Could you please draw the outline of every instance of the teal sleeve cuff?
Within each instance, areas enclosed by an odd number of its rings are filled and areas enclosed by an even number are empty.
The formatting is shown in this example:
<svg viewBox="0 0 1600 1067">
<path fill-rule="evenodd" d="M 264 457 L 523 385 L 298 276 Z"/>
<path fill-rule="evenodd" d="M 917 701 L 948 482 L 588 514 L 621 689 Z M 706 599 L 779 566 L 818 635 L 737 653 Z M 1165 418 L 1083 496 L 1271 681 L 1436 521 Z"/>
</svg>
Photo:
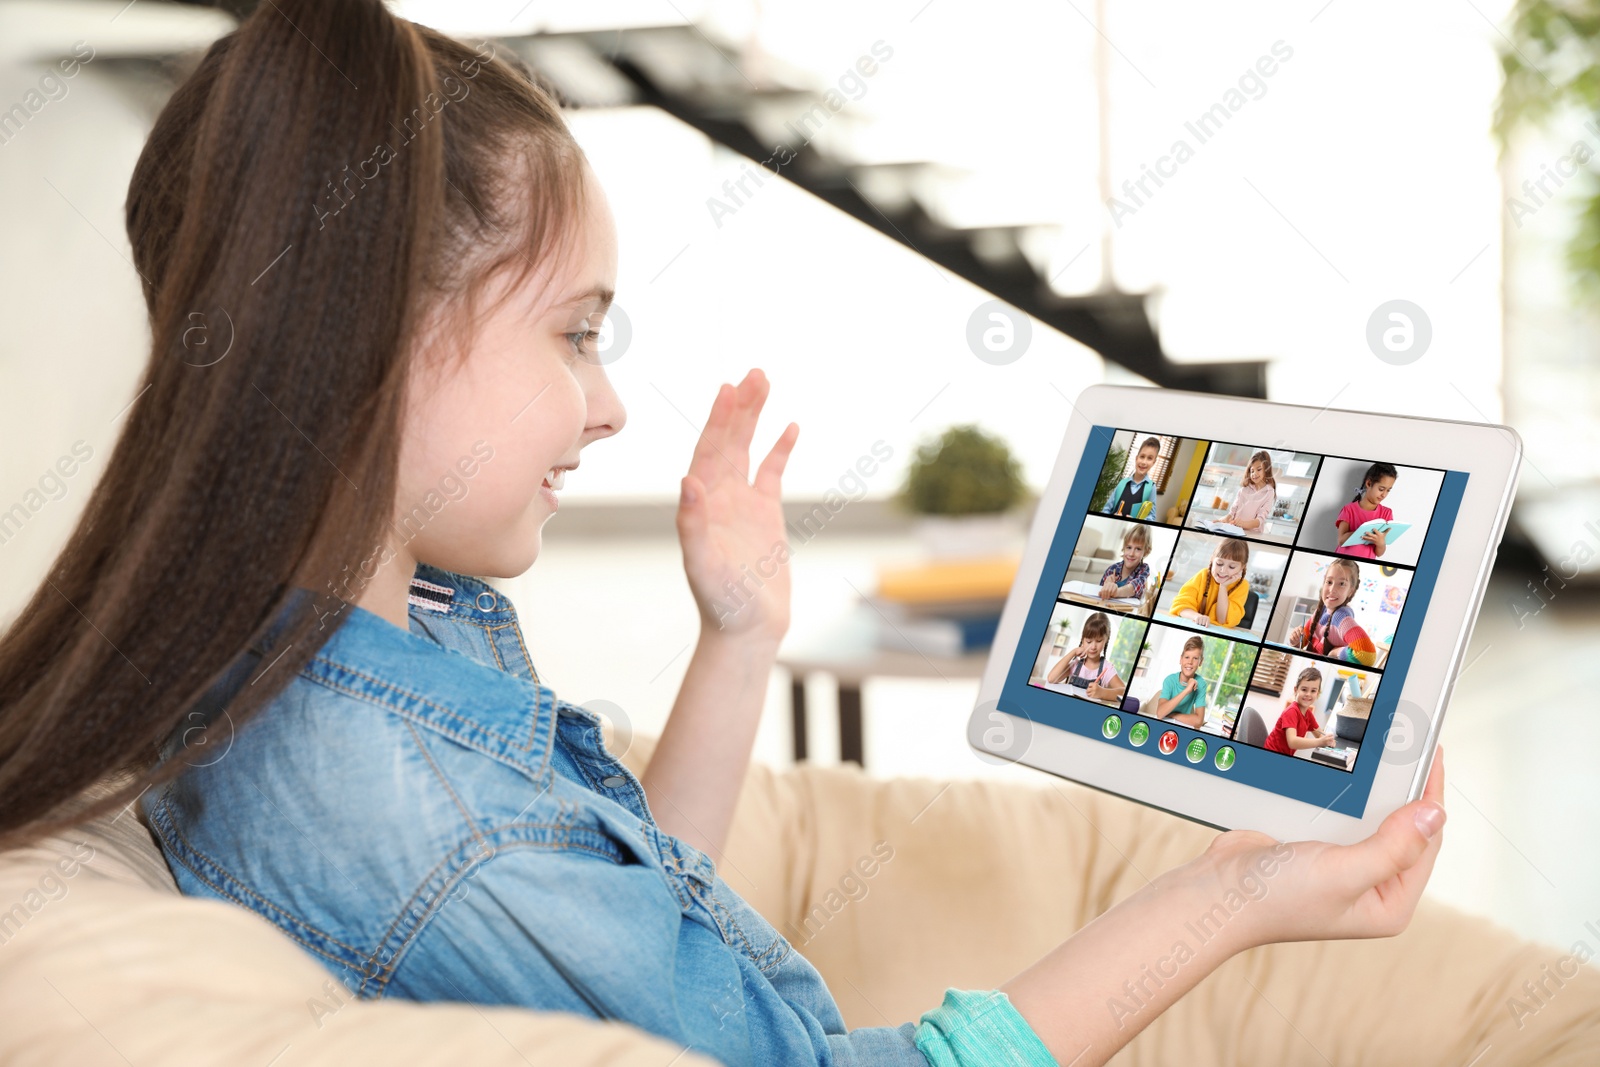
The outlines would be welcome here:
<svg viewBox="0 0 1600 1067">
<path fill-rule="evenodd" d="M 915 1044 L 933 1067 L 1058 1067 L 1056 1060 L 1002 991 L 966 991 L 947 988 L 942 1005 L 922 1015 L 916 1031 Z"/>
</svg>

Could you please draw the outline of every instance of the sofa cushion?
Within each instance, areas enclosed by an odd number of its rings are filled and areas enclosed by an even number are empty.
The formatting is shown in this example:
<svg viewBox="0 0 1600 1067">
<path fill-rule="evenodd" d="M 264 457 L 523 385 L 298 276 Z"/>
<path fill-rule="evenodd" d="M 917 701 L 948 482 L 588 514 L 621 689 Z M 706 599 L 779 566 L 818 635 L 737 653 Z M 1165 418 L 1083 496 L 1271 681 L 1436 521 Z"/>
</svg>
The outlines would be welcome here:
<svg viewBox="0 0 1600 1067">
<path fill-rule="evenodd" d="M 0 1063 L 11 1065 L 171 1065 L 233 1063 L 290 1065 L 387 1062 L 557 1067 L 712 1065 L 711 1061 L 622 1023 L 599 1022 L 569 1014 L 455 1004 L 355 1000 L 322 966 L 264 919 L 232 904 L 180 895 L 155 842 L 131 808 L 103 816 L 28 846 L 0 854 L 0 1002 L 7 1018 L 0 1028 Z M 87 791 L 69 810 L 77 810 L 113 783 Z"/>
</svg>

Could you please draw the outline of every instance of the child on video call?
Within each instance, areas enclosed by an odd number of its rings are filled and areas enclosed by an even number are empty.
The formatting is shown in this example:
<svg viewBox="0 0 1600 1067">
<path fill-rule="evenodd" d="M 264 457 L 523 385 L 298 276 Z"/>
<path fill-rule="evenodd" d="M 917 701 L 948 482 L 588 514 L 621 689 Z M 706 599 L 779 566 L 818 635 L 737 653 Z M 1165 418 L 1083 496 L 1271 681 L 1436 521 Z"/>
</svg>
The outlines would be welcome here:
<svg viewBox="0 0 1600 1067">
<path fill-rule="evenodd" d="M 721 876 L 769 682 L 791 616 L 790 569 L 781 567 L 736 614 L 722 601 L 746 562 L 786 543 L 782 479 L 800 427 L 767 410 L 770 382 L 758 367 L 700 400 L 705 421 L 678 485 L 677 534 L 699 634 L 671 712 L 638 775 L 604 741 L 600 717 L 539 682 L 512 599 L 489 584 L 533 567 L 568 471 L 668 449 L 661 424 L 633 427 L 597 342 L 619 278 L 617 219 L 561 107 L 508 48 L 466 43 L 398 17 L 381 0 L 274 0 L 254 9 L 201 56 L 158 116 L 128 186 L 126 231 L 150 321 L 145 379 L 71 539 L 0 641 L 0 852 L 139 804 L 179 890 L 214 909 L 239 907 L 267 920 L 355 1000 L 417 1001 L 480 1004 L 514 1027 L 529 1008 L 623 1039 L 630 1026 L 728 1067 L 1102 1064 L 1231 958 L 1254 972 L 1276 960 L 1253 951 L 1276 942 L 1392 936 L 1410 924 L 1442 842 L 1444 765 L 1435 757 L 1424 798 L 1396 810 L 1361 843 L 1280 842 L 1256 831 L 1227 831 L 1177 867 L 1137 871 L 1140 889 L 1094 902 L 1096 915 L 1045 953 L 1017 945 L 1000 971 L 923 965 L 927 1012 L 896 1002 L 893 1025 L 849 1026 L 820 971 Z M 1150 962 L 1172 947 L 1176 917 L 1206 914 L 1229 888 L 1270 869 L 1274 884 L 1152 987 Z M 1064 669 L 1087 677 L 1090 695 L 1115 700 L 1124 686 L 1106 659 L 1112 626 L 1097 612 Z M 216 307 L 240 323 L 232 355 L 198 372 L 183 356 L 195 309 Z M 940 894 L 968 894 L 976 924 L 1004 871 L 907 887 L 907 906 L 933 915 Z M 742 358 L 743 338 L 716 338 L 658 372 L 709 383 Z M 438 486 L 455 456 L 474 488 L 410 535 L 393 521 Z M 384 175 L 327 212 L 329 177 L 377 146 Z M 930 925 L 905 954 L 955 960 L 963 932 Z M 225 758 L 196 755 L 195 720 L 236 723 Z M 1131 504 L 1150 507 L 1156 439 L 1141 445 Z M 398 152 L 387 145 L 417 102 L 444 96 Z M 1088 872 L 1135 870 L 1093 852 L 1074 858 Z M 1104 1007 L 1140 982 L 1131 1021 Z M 765 458 L 753 444 L 764 411 L 776 438 Z M 611 447 L 625 424 L 640 441 L 631 454 Z M 104 781 L 113 786 L 80 809 L 82 791 Z M 366 1062 L 350 1029 L 343 1059 Z M 564 606 L 537 602 L 543 625 Z M 658 268 L 635 258 L 624 278 Z M 450 1059 L 419 1045 L 413 1059 Z"/>
<path fill-rule="evenodd" d="M 1237 538 L 1226 538 L 1218 544 L 1208 566 L 1197 573 L 1180 587 L 1172 603 L 1170 613 L 1205 626 L 1213 624 L 1235 628 L 1242 621 L 1250 585 L 1244 577 L 1249 558 L 1248 542 Z"/>
<path fill-rule="evenodd" d="M 1243 484 L 1222 521 L 1233 524 L 1246 531 L 1259 530 L 1270 517 L 1277 498 L 1277 489 L 1273 473 L 1271 457 L 1267 451 L 1259 450 L 1252 455 L 1248 465 Z"/>
<path fill-rule="evenodd" d="M 1346 547 L 1343 543 L 1353 531 L 1365 523 L 1376 520 L 1393 521 L 1393 511 L 1382 503 L 1394 486 L 1397 476 L 1397 469 L 1389 463 L 1376 462 L 1367 469 L 1360 488 L 1350 502 L 1343 507 L 1336 518 L 1338 533 L 1336 554 L 1372 559 L 1382 556 L 1386 547 L 1386 534 L 1383 529 L 1368 531 L 1361 539 L 1367 543 Z"/>
<path fill-rule="evenodd" d="M 1302 670 L 1296 681 L 1293 700 L 1287 703 L 1277 722 L 1267 735 L 1264 744 L 1265 749 L 1292 756 L 1296 750 L 1332 746 L 1338 742 L 1332 732 L 1322 732 L 1313 710 L 1320 693 L 1323 678 L 1316 668 L 1309 667 Z"/>
<path fill-rule="evenodd" d="M 1066 652 L 1047 674 L 1047 682 L 1085 688 L 1087 697 L 1094 700 L 1120 700 L 1127 687 L 1117 674 L 1106 654 L 1111 634 L 1109 619 L 1103 612 L 1095 612 L 1087 617 L 1084 623 L 1079 644 Z"/>
<path fill-rule="evenodd" d="M 1357 622 L 1353 611 L 1349 605 L 1360 585 L 1360 570 L 1356 561 L 1345 558 L 1330 559 L 1323 578 L 1317 611 L 1303 626 L 1297 627 L 1289 633 L 1289 643 L 1294 646 L 1346 662 L 1372 666 L 1376 659 L 1376 648 L 1369 635 Z"/>
<path fill-rule="evenodd" d="M 1167 676 L 1158 695 L 1149 702 L 1151 717 L 1163 719 L 1198 729 L 1204 724 L 1206 707 L 1205 692 L 1206 680 L 1197 675 L 1204 653 L 1204 641 L 1198 636 L 1190 636 L 1185 643 L 1180 657 L 1179 671 Z"/>
<path fill-rule="evenodd" d="M 1160 440 L 1152 435 L 1142 442 L 1135 457 L 1134 475 L 1119 480 L 1103 513 L 1138 518 L 1146 518 L 1153 505 L 1155 494 L 1154 480 L 1147 476 L 1159 457 Z"/>
<path fill-rule="evenodd" d="M 1122 537 L 1122 558 L 1103 571 L 1100 594 L 1103 599 L 1122 598 L 1138 598 L 1143 596 L 1150 569 L 1145 560 L 1152 548 L 1152 536 L 1148 526 L 1129 524 Z"/>
</svg>

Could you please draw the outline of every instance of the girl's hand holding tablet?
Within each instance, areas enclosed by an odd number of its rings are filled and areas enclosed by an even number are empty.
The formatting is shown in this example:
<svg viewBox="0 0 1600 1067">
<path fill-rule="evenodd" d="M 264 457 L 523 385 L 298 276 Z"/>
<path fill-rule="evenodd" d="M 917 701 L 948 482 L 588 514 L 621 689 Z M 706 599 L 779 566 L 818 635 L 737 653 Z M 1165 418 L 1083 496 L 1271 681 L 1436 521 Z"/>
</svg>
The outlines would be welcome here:
<svg viewBox="0 0 1600 1067">
<path fill-rule="evenodd" d="M 1422 799 L 1394 810 L 1371 836 L 1349 846 L 1310 841 L 1282 843 L 1259 831 L 1238 830 L 1221 833 L 1199 857 L 1160 875 L 1091 922 L 1035 964 L 1000 986 L 1059 1062 L 1103 1063 L 1154 1018 L 1229 958 L 1250 948 L 1280 942 L 1393 936 L 1407 928 L 1440 849 L 1444 820 L 1442 751 L 1435 756 Z M 1173 977 L 1153 989 L 1143 984 L 1138 1013 L 1124 1018 L 1110 1012 L 1081 1010 L 1083 1005 L 1111 1003 L 1127 996 L 1124 983 L 1149 972 L 1150 961 L 1171 955 L 1174 942 L 1188 939 L 1183 923 L 1229 900 L 1243 900 L 1235 916 L 1185 958 Z"/>
<path fill-rule="evenodd" d="M 1262 904 L 1249 923 L 1252 942 L 1258 944 L 1306 940 L 1390 936 L 1405 930 L 1429 876 L 1443 838 L 1439 831 L 1445 823 L 1443 749 L 1437 750 L 1422 797 L 1392 812 L 1372 836 L 1348 846 L 1306 841 L 1292 844 L 1293 856 L 1270 880 L 1273 890 L 1256 903 Z M 1233 831 L 1218 835 L 1204 856 L 1218 851 L 1236 865 L 1274 847 L 1270 836 L 1251 831 Z M 1241 919 L 1252 910 L 1246 907 L 1240 914 Z"/>
</svg>

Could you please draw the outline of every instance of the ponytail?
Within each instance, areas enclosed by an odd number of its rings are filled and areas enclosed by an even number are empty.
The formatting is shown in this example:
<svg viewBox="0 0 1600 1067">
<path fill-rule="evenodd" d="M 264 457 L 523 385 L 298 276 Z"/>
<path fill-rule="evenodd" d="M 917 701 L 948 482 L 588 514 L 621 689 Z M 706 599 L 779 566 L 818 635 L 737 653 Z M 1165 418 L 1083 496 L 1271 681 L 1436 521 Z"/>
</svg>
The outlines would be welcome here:
<svg viewBox="0 0 1600 1067">
<path fill-rule="evenodd" d="M 1397 469 L 1391 464 L 1384 462 L 1375 462 L 1369 466 L 1363 477 L 1361 485 L 1352 498 L 1352 502 L 1358 502 L 1365 493 L 1369 485 L 1384 477 L 1397 477 Z"/>
<path fill-rule="evenodd" d="M 63 551 L 0 645 L 0 847 L 12 847 L 127 804 L 189 764 L 178 756 L 157 765 L 161 745 L 186 721 L 185 744 L 224 714 L 231 729 L 266 705 L 318 651 L 379 565 L 395 502 L 400 432 L 412 351 L 432 303 L 469 290 L 468 276 L 516 262 L 534 270 L 554 244 L 554 214 L 581 202 L 581 155 L 548 95 L 507 64 L 391 14 L 379 0 L 274 0 L 212 46 L 163 109 L 133 172 L 126 205 L 126 225 L 148 309 L 152 338 L 149 362 L 106 469 Z M 67 801 L 108 775 L 116 788 L 69 814 Z M 258 656 L 243 673 L 229 669 L 248 652 Z M 198 324 L 208 344 L 202 359 L 193 347 Z M 224 676 L 237 692 L 211 698 Z"/>
</svg>

